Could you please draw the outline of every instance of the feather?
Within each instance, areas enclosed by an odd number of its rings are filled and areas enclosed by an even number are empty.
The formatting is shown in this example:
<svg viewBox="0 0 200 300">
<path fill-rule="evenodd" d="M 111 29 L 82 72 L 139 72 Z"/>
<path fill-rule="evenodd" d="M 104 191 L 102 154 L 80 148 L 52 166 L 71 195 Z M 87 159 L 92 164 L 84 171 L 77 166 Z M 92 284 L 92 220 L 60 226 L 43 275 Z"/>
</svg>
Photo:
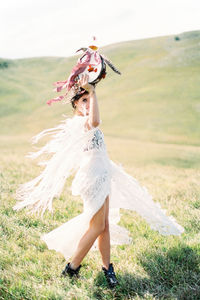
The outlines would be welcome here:
<svg viewBox="0 0 200 300">
<path fill-rule="evenodd" d="M 105 55 L 101 55 L 107 65 L 115 72 L 120 75 L 121 75 L 121 73 L 113 64 Z"/>
<path fill-rule="evenodd" d="M 83 52 L 87 51 L 88 48 L 83 47 L 79 49 L 76 51 L 76 53 L 80 51 L 84 51 Z"/>
</svg>

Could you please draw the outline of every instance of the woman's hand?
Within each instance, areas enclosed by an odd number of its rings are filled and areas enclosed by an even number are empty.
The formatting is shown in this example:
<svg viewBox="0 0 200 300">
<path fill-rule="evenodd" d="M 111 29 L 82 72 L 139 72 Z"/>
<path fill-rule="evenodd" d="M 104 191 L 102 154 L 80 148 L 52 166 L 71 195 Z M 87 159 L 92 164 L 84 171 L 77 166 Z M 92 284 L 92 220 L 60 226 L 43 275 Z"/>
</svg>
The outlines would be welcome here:
<svg viewBox="0 0 200 300">
<path fill-rule="evenodd" d="M 78 85 L 80 86 L 90 93 L 94 91 L 95 90 L 94 86 L 89 83 L 88 82 L 89 76 L 86 74 L 82 74 L 80 79 L 78 81 Z"/>
</svg>

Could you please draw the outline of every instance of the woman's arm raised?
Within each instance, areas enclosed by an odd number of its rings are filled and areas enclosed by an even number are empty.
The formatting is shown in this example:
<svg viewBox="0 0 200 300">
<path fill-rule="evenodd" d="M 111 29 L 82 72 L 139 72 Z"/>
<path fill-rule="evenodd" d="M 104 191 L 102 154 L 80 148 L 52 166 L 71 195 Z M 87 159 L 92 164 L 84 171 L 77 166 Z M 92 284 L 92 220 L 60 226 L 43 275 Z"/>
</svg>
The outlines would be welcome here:
<svg viewBox="0 0 200 300">
<path fill-rule="evenodd" d="M 91 127 L 97 127 L 100 123 L 100 117 L 98 103 L 96 94 L 94 86 L 88 83 L 88 77 L 87 75 L 83 75 L 80 82 L 82 87 L 89 92 L 90 100 L 90 102 L 89 115 L 86 123 L 87 127 L 93 126 Z"/>
<path fill-rule="evenodd" d="M 95 89 L 93 86 L 93 90 L 90 93 L 90 105 L 88 121 L 91 126 L 95 127 L 99 125 L 100 123 L 100 117 L 98 103 L 96 95 Z"/>
</svg>

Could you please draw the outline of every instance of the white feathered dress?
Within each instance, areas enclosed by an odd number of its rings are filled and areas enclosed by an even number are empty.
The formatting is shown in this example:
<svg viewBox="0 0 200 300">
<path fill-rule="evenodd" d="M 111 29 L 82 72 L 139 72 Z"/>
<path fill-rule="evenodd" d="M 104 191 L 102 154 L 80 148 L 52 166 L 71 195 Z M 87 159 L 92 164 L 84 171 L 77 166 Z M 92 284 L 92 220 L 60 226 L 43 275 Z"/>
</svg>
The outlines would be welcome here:
<svg viewBox="0 0 200 300">
<path fill-rule="evenodd" d="M 108 194 L 109 196 L 109 216 L 111 244 L 128 244 L 132 242 L 128 230 L 116 224 L 120 221 L 120 208 L 128 209 L 137 212 L 148 222 L 152 229 L 157 230 L 164 235 L 179 235 L 185 230 L 171 216 L 167 216 L 158 203 L 155 203 L 146 188 L 140 185 L 137 180 L 125 172 L 123 168 L 112 161 L 108 156 L 103 133 L 98 127 L 87 130 L 85 124 L 87 116 L 81 116 L 76 115 L 65 119 L 62 124 L 56 127 L 45 130 L 33 137 L 33 143 L 35 143 L 42 137 L 50 134 L 54 134 L 51 140 L 38 151 L 29 153 L 28 157 L 33 159 L 45 153 L 55 153 L 48 161 L 39 162 L 39 165 L 47 165 L 38 177 L 24 184 L 20 185 L 16 192 L 16 199 L 20 201 L 12 208 L 18 210 L 26 206 L 30 208 L 32 212 L 40 212 L 43 214 L 46 209 L 52 210 L 52 202 L 53 198 L 60 195 L 66 180 L 70 175 L 75 175 L 73 179 L 71 187 L 72 195 L 80 195 L 83 201 L 84 208 L 82 213 L 50 232 L 41 236 L 41 239 L 46 242 L 49 249 L 53 249 L 63 254 L 67 261 L 74 253 L 81 238 L 88 229 L 90 220 L 103 205 Z M 96 241 L 91 249 L 96 250 Z"/>
</svg>

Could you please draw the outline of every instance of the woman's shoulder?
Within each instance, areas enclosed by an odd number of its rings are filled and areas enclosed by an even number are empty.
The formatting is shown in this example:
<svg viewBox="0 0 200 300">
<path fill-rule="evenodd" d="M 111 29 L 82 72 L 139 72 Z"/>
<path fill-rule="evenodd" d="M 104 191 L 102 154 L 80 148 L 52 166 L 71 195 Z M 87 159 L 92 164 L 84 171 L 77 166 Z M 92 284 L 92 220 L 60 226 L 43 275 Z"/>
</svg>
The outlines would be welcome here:
<svg viewBox="0 0 200 300">
<path fill-rule="evenodd" d="M 102 122 L 102 120 L 100 120 L 99 125 L 95 127 L 92 126 L 89 121 L 89 117 L 88 115 L 84 116 L 78 115 L 74 115 L 73 118 L 73 120 L 77 121 L 79 123 L 83 124 L 84 127 L 89 130 L 92 129 L 98 128 L 99 126 Z"/>
</svg>

